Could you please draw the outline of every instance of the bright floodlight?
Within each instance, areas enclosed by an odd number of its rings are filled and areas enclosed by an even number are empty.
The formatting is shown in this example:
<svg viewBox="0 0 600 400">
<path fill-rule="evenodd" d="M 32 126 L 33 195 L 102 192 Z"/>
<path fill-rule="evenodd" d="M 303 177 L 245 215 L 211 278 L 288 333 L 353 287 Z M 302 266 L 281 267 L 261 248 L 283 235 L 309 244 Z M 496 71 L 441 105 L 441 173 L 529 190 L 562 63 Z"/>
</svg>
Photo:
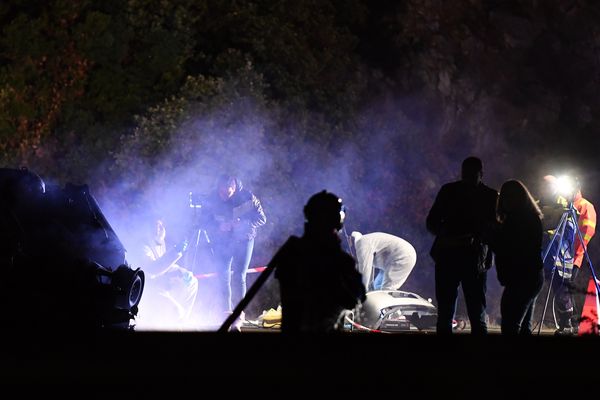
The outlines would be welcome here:
<svg viewBox="0 0 600 400">
<path fill-rule="evenodd" d="M 554 182 L 554 188 L 556 193 L 562 196 L 566 197 L 570 197 L 574 195 L 576 185 L 573 178 L 565 175 L 557 178 Z"/>
</svg>

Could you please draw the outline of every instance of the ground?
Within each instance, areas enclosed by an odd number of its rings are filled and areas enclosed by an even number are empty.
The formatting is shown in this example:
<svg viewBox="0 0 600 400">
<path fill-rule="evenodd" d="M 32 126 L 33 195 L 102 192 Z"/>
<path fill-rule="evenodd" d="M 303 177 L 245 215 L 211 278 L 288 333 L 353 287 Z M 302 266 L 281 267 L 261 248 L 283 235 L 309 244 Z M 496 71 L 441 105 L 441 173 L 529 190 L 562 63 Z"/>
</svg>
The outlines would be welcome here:
<svg viewBox="0 0 600 400">
<path fill-rule="evenodd" d="M 156 390 L 177 394 L 185 392 L 200 396 L 221 397 L 233 394 L 288 398 L 300 395 L 355 394 L 371 395 L 375 397 L 430 396 L 446 393 L 450 398 L 512 396 L 525 394 L 546 395 L 554 393 L 552 377 L 559 370 L 573 368 L 577 370 L 577 386 L 584 387 L 588 379 L 597 380 L 597 358 L 600 352 L 600 337 L 558 337 L 543 335 L 526 338 L 509 338 L 493 333 L 485 337 L 474 337 L 467 334 L 439 337 L 433 333 L 400 334 L 347 333 L 336 335 L 288 336 L 272 330 L 239 333 L 189 332 L 105 332 L 89 335 L 44 336 L 39 333 L 5 337 L 5 347 L 0 358 L 0 382 L 25 388 L 42 388 L 59 393 L 76 391 L 78 395 L 110 393 L 111 399 L 120 394 L 156 394 Z"/>
</svg>

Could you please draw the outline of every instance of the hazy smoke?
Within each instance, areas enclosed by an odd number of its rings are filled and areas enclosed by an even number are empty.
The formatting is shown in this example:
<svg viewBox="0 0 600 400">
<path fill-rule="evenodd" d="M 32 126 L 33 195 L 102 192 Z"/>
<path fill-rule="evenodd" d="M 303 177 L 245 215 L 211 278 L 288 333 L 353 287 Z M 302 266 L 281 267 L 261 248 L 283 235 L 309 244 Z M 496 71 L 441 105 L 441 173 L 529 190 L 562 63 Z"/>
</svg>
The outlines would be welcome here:
<svg viewBox="0 0 600 400">
<path fill-rule="evenodd" d="M 103 193 L 100 204 L 128 250 L 128 261 L 135 266 L 142 263 L 138 257 L 140 232 L 146 221 L 158 215 L 165 219 L 168 231 L 167 240 L 171 245 L 185 238 L 191 242 L 183 262 L 198 275 L 214 272 L 205 238 L 198 239 L 193 209 L 188 206 L 190 191 L 196 201 L 212 190 L 214 180 L 222 171 L 236 174 L 247 188 L 254 192 L 262 202 L 267 216 L 267 225 L 259 229 L 251 267 L 264 265 L 290 234 L 301 235 L 303 227 L 302 207 L 310 196 L 320 190 L 326 189 L 340 196 L 349 210 L 347 230 L 364 232 L 382 231 L 400 236 L 413 244 L 417 251 L 417 265 L 402 289 L 416 292 L 424 297 L 434 298 L 433 265 L 428 253 L 433 238 L 425 229 L 425 217 L 440 186 L 459 177 L 460 162 L 467 156 L 474 155 L 483 158 L 485 171 L 484 182 L 497 189 L 505 179 L 516 178 L 533 185 L 540 171 L 532 165 L 534 158 L 526 151 L 514 151 L 503 139 L 485 105 L 473 105 L 479 123 L 458 122 L 449 127 L 435 112 L 424 107 L 418 113 L 406 111 L 412 99 L 391 99 L 364 109 L 355 119 L 342 126 L 332 126 L 320 115 L 275 117 L 250 101 L 244 100 L 208 115 L 198 115 L 184 123 L 170 141 L 170 151 L 150 166 L 143 160 L 131 159 L 132 171 L 143 172 L 143 183 L 124 181 Z M 209 330 L 217 324 L 220 317 L 210 318 L 203 299 L 214 297 L 210 277 L 201 278 L 195 329 L 204 321 Z M 250 317 L 278 304 L 277 284 L 270 281 L 248 309 Z M 490 314 L 497 319 L 500 289 L 492 272 L 489 279 Z M 248 281 L 249 287 L 257 274 L 250 274 Z M 313 134 L 325 130 L 321 136 Z"/>
</svg>

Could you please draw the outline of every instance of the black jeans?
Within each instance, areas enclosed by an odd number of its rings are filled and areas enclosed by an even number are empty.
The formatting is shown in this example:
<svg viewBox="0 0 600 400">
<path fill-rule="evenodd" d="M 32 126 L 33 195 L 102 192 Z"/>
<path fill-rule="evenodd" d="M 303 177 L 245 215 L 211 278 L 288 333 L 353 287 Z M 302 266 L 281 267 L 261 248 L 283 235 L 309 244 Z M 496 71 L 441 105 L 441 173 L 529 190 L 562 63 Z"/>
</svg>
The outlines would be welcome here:
<svg viewBox="0 0 600 400">
<path fill-rule="evenodd" d="M 438 312 L 436 330 L 438 334 L 448 334 L 452 333 L 452 324 L 455 314 L 459 286 L 462 286 L 465 301 L 472 334 L 487 334 L 486 307 L 487 272 L 478 272 L 476 266 L 472 265 L 462 265 L 450 263 L 437 263 L 435 267 L 435 286 Z"/>
<path fill-rule="evenodd" d="M 591 273 L 588 265 L 580 268 L 574 265 L 571 278 L 563 280 L 556 271 L 555 273 L 552 288 L 555 297 L 554 299 L 559 327 L 563 328 L 572 326 L 575 327 L 579 324 L 582 310 L 586 295 L 587 287 Z"/>
<path fill-rule="evenodd" d="M 532 333 L 532 329 L 531 322 L 536 298 L 542 288 L 544 280 L 543 271 L 541 270 L 536 274 L 531 274 L 531 276 L 521 276 L 519 280 L 507 283 L 503 292 L 501 300 L 501 312 L 502 318 L 501 329 L 502 335 L 512 335 L 516 334 L 529 335 Z"/>
<path fill-rule="evenodd" d="M 552 289 L 554 293 L 554 299 L 557 321 L 560 328 L 568 328 L 572 327 L 572 319 L 574 316 L 574 305 L 573 296 L 575 289 L 574 284 L 578 271 L 578 267 L 574 267 L 570 278 L 565 278 L 561 277 L 557 269 L 553 272 L 554 276 L 551 276 L 552 282 Z"/>
</svg>

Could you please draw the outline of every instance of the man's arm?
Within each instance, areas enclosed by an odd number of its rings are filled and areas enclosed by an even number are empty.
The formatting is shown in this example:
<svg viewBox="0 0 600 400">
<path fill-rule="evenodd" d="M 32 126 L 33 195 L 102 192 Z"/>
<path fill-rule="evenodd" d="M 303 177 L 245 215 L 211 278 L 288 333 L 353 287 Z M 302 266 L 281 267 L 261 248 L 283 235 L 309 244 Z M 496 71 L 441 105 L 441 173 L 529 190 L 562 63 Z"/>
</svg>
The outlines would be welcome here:
<svg viewBox="0 0 600 400">
<path fill-rule="evenodd" d="M 497 220 L 497 214 L 496 210 L 499 193 L 495 190 L 490 188 L 489 191 L 489 199 L 486 200 L 485 213 L 478 229 L 477 235 L 484 243 L 489 244 L 493 242 L 496 228 Z"/>
<path fill-rule="evenodd" d="M 266 217 L 260 201 L 255 195 L 247 191 L 242 195 L 247 198 L 244 202 L 237 206 L 233 210 L 233 221 L 239 223 L 240 220 L 244 220 L 249 225 L 254 228 L 264 225 L 266 222 Z"/>
<path fill-rule="evenodd" d="M 497 213 L 496 211 L 499 194 L 496 190 L 492 189 L 491 189 L 489 209 L 488 207 L 487 221 L 485 222 L 491 223 L 495 223 L 497 219 Z"/>
<path fill-rule="evenodd" d="M 250 220 L 251 226 L 254 228 L 264 225 L 266 222 L 266 216 L 262 207 L 261 203 L 257 197 L 253 193 L 251 199 L 253 207 L 253 216 Z"/>
<path fill-rule="evenodd" d="M 144 271 L 152 276 L 160 276 L 167 272 L 182 256 L 182 252 L 172 248 L 161 255 L 156 254 L 149 245 L 145 245 L 144 250 L 145 258 L 143 268 Z"/>
<path fill-rule="evenodd" d="M 440 234 L 443 224 L 446 205 L 446 192 L 445 187 L 442 187 L 438 193 L 430 210 L 427 216 L 426 221 L 426 227 L 428 231 L 436 236 Z"/>
</svg>

